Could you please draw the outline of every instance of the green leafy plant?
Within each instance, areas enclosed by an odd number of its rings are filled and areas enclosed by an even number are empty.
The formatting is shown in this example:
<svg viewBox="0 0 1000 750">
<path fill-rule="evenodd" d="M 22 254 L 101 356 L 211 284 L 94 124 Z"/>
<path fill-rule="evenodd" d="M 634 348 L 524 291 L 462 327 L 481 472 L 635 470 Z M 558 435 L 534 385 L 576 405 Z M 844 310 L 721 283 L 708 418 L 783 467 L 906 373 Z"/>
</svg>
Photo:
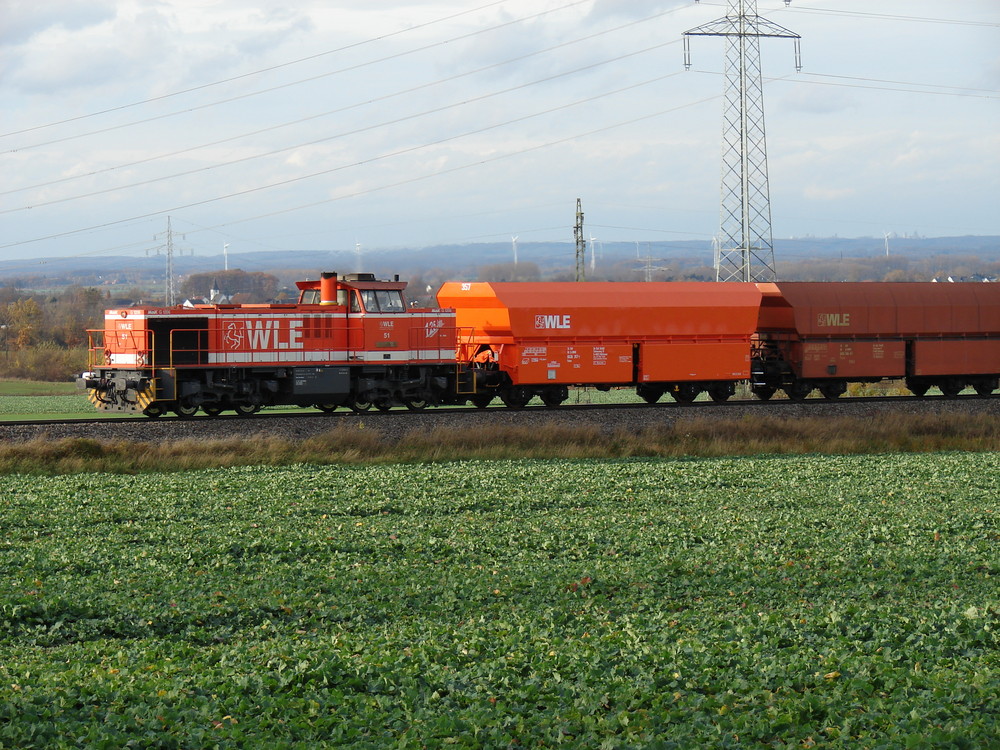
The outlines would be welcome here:
<svg viewBox="0 0 1000 750">
<path fill-rule="evenodd" d="M 220 746 L 493 747 L 985 747 L 996 738 L 1000 603 L 996 587 L 1000 533 L 1000 460 L 995 453 L 835 457 L 578 461 L 477 461 L 419 465 L 247 467 L 167 474 L 4 477 L 0 511 L 0 747 Z"/>
</svg>

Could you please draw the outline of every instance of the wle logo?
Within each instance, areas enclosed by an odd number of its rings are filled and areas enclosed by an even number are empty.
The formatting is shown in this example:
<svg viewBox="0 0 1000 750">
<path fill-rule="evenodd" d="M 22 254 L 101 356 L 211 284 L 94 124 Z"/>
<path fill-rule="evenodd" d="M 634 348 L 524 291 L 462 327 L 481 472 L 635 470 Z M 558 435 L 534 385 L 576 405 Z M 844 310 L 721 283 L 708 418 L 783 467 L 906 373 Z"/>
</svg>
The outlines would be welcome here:
<svg viewBox="0 0 1000 750">
<path fill-rule="evenodd" d="M 569 329 L 571 326 L 571 315 L 558 315 L 540 314 L 535 316 L 535 328 L 539 330 L 558 329 Z"/>
</svg>

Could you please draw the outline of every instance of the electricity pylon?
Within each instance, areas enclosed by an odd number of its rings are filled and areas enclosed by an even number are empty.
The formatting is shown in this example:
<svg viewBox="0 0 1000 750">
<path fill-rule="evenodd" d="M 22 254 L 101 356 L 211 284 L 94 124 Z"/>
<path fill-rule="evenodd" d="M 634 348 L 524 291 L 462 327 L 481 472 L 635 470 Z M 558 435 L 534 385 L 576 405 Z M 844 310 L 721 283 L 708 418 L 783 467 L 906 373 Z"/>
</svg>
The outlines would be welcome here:
<svg viewBox="0 0 1000 750">
<path fill-rule="evenodd" d="M 728 11 L 725 17 L 684 32 L 685 67 L 691 69 L 689 39 L 693 36 L 726 36 L 721 213 L 719 248 L 716 258 L 716 279 L 720 281 L 776 281 L 770 209 L 759 39 L 763 37 L 781 37 L 795 39 L 796 70 L 801 70 L 800 35 L 756 15 L 756 0 L 728 0 Z"/>
<path fill-rule="evenodd" d="M 578 198 L 576 205 L 576 223 L 574 227 L 574 231 L 576 262 L 575 281 L 585 281 L 586 240 L 584 234 L 584 215 L 580 198 Z"/>
</svg>

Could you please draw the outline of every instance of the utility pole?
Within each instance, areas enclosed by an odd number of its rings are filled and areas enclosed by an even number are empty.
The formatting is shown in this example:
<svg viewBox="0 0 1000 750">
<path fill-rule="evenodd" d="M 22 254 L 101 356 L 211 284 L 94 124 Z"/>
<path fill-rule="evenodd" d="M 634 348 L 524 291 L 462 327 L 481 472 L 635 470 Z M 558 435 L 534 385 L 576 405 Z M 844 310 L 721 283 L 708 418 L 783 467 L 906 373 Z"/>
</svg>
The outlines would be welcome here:
<svg viewBox="0 0 1000 750">
<path fill-rule="evenodd" d="M 170 215 L 167 219 L 166 271 L 166 277 L 165 298 L 166 306 L 171 307 L 175 304 L 175 287 L 173 261 L 174 250 L 173 235 Z"/>
<path fill-rule="evenodd" d="M 576 223 L 574 227 L 574 231 L 576 262 L 576 268 L 575 277 L 576 281 L 585 281 L 586 251 L 586 241 L 583 229 L 584 215 L 582 209 L 581 199 L 578 198 L 576 204 Z"/>
<path fill-rule="evenodd" d="M 721 281 L 776 281 L 770 210 L 759 38 L 764 37 L 792 38 L 795 44 L 796 70 L 801 70 L 800 36 L 756 14 L 756 0 L 728 0 L 728 11 L 725 17 L 684 32 L 684 62 L 687 69 L 691 66 L 689 41 L 691 36 L 721 36 L 726 38 L 720 246 L 716 258 L 716 280 Z"/>
</svg>

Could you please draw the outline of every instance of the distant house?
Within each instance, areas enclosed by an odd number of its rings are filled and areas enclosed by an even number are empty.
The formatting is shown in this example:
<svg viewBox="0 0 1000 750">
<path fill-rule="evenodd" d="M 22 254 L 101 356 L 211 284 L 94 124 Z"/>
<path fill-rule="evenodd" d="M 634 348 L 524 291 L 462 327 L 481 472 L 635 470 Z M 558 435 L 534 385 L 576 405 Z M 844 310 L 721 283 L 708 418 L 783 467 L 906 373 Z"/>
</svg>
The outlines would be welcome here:
<svg viewBox="0 0 1000 750">
<path fill-rule="evenodd" d="M 217 279 L 214 279 L 208 297 L 202 298 L 195 298 L 185 299 L 182 306 L 190 308 L 200 305 L 209 305 L 230 304 L 232 297 L 220 291 Z"/>
</svg>

